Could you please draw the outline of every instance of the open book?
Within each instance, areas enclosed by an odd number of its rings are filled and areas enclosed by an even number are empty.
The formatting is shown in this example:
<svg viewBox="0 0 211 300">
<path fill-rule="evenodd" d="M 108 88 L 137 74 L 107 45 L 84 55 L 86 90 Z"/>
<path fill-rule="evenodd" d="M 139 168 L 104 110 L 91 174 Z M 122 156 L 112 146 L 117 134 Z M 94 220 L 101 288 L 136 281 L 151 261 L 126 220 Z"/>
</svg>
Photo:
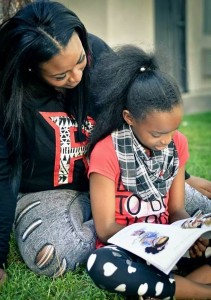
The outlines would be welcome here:
<svg viewBox="0 0 211 300">
<path fill-rule="evenodd" d="M 124 228 L 111 237 L 108 241 L 108 243 L 114 244 L 131 252 L 144 259 L 149 263 L 153 265 L 160 270 L 167 274 L 170 272 L 178 261 L 194 243 L 201 236 L 207 238 L 211 237 L 211 213 L 202 215 L 200 211 L 196 216 L 190 218 L 177 221 L 169 225 L 146 223 L 135 223 Z M 210 231 L 210 236 L 208 232 L 208 231 Z"/>
</svg>

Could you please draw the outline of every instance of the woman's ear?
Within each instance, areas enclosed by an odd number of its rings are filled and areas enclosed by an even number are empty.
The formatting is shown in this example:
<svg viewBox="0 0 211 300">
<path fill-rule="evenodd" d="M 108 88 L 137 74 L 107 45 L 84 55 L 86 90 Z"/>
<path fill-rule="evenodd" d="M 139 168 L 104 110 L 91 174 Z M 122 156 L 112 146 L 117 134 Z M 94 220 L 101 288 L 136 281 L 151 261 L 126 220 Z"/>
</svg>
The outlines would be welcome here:
<svg viewBox="0 0 211 300">
<path fill-rule="evenodd" d="M 122 115 L 123 113 L 123 118 L 126 122 L 128 125 L 132 126 L 133 124 L 133 117 L 129 111 L 127 110 L 123 110 L 123 111 Z"/>
</svg>

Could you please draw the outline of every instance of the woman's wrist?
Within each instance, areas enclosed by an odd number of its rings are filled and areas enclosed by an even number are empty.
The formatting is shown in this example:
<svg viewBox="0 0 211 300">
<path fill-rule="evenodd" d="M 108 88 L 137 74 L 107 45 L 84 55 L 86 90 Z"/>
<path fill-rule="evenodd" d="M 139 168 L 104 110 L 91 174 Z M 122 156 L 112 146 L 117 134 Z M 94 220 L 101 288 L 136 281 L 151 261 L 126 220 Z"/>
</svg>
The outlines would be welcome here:
<svg viewBox="0 0 211 300">
<path fill-rule="evenodd" d="M 6 268 L 6 264 L 5 263 L 1 263 L 0 261 L 0 269 L 1 269 L 5 270 Z"/>
</svg>

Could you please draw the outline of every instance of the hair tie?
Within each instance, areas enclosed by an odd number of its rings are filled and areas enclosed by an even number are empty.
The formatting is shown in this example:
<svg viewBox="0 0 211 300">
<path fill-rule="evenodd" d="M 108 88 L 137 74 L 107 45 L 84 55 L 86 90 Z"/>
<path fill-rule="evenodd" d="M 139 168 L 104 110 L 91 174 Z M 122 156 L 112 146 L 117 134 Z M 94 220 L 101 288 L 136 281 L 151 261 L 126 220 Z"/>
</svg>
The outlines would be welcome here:
<svg viewBox="0 0 211 300">
<path fill-rule="evenodd" d="M 146 71 L 146 67 L 145 66 L 141 66 L 143 67 L 140 67 L 140 72 L 145 72 Z"/>
</svg>

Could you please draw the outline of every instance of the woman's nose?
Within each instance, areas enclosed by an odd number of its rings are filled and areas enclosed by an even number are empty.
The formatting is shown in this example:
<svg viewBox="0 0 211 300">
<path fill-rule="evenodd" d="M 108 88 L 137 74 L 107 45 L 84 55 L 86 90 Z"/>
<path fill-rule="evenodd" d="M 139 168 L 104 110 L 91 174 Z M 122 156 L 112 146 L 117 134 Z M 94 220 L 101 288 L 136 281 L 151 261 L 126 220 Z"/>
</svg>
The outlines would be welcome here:
<svg viewBox="0 0 211 300">
<path fill-rule="evenodd" d="M 72 71 L 69 75 L 68 81 L 72 83 L 76 83 L 80 82 L 83 74 L 83 71 L 81 70 L 76 70 Z"/>
</svg>

